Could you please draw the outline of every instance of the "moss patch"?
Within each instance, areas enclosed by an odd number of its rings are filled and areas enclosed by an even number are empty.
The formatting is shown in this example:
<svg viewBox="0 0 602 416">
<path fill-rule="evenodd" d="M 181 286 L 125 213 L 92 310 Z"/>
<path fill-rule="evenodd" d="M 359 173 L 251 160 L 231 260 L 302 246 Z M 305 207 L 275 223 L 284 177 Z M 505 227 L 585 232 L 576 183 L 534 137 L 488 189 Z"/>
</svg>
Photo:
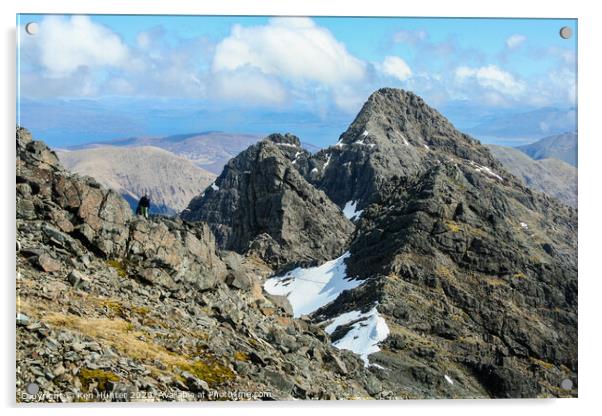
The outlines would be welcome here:
<svg viewBox="0 0 602 416">
<path fill-rule="evenodd" d="M 454 233 L 457 233 L 461 231 L 461 227 L 460 227 L 459 223 L 456 222 L 451 220 L 447 220 L 446 219 L 445 224 L 448 230 Z"/>
<path fill-rule="evenodd" d="M 437 265 L 436 269 L 435 270 L 436 275 L 441 278 L 447 280 L 453 280 L 455 277 L 453 271 L 448 268 L 442 265 Z"/>
<path fill-rule="evenodd" d="M 220 384 L 225 382 L 234 378 L 234 372 L 214 359 L 206 359 L 202 360 L 198 359 L 199 360 L 192 360 L 185 363 L 181 363 L 176 365 L 180 370 L 189 372 L 198 378 L 205 381 L 211 385 Z"/>
<path fill-rule="evenodd" d="M 128 277 L 127 269 L 125 263 L 122 261 L 115 259 L 110 259 L 105 262 L 109 265 L 109 266 L 116 270 L 116 271 L 120 277 L 124 278 Z"/>
<path fill-rule="evenodd" d="M 239 351 L 236 351 L 234 355 L 234 359 L 238 361 L 247 361 L 249 360 L 249 356 L 247 353 Z"/>
<path fill-rule="evenodd" d="M 111 372 L 99 369 L 95 369 L 81 368 L 78 373 L 84 392 L 88 392 L 90 385 L 96 382 L 97 384 L 97 389 L 101 392 L 106 390 L 109 381 L 113 382 L 117 382 L 120 380 L 118 376 Z"/>
</svg>

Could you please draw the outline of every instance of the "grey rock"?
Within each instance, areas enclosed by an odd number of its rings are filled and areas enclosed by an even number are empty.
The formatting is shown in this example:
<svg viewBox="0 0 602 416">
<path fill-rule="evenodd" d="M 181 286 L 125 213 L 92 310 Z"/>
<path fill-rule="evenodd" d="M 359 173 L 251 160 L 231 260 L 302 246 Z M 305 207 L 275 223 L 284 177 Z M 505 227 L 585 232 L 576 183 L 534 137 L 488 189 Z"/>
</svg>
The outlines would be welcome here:
<svg viewBox="0 0 602 416">
<path fill-rule="evenodd" d="M 72 270 L 68 276 L 69 283 L 76 289 L 81 289 L 85 290 L 89 289 L 90 284 L 90 280 L 87 276 L 80 272 L 76 270 Z"/>
<path fill-rule="evenodd" d="M 25 326 L 29 325 L 30 321 L 30 318 L 26 315 L 22 313 L 17 313 L 16 318 L 16 324 L 19 326 Z"/>
<path fill-rule="evenodd" d="M 280 391 L 286 394 L 290 394 L 293 390 L 294 384 L 288 377 L 281 373 L 267 368 L 264 372 L 264 376 L 266 381 Z"/>
<path fill-rule="evenodd" d="M 37 266 L 42 270 L 47 273 L 56 272 L 61 270 L 62 266 L 61 262 L 48 254 L 44 253 L 34 259 Z"/>
<path fill-rule="evenodd" d="M 205 392 L 209 392 L 210 389 L 208 383 L 198 378 L 188 372 L 185 371 L 181 373 L 182 377 L 186 380 L 186 384 L 190 391 L 197 393 Z"/>
<path fill-rule="evenodd" d="M 189 206 L 181 215 L 186 221 L 206 221 L 211 226 L 220 247 L 244 254 L 250 248 L 275 268 L 282 268 L 292 264 L 308 264 L 313 262 L 329 260 L 340 255 L 347 240 L 353 229 L 352 225 L 322 191 L 317 190 L 304 179 L 287 156 L 287 148 L 296 144 L 276 142 L 268 138 L 250 147 L 229 162 L 215 183 L 216 189 L 207 189 L 204 194 L 192 200 Z M 263 242 L 257 247 L 256 238 L 261 238 Z"/>
<path fill-rule="evenodd" d="M 330 352 L 328 352 L 326 356 L 326 361 L 331 363 L 334 367 L 337 372 L 344 375 L 348 373 L 348 370 L 345 364 L 337 355 L 337 354 Z"/>
</svg>

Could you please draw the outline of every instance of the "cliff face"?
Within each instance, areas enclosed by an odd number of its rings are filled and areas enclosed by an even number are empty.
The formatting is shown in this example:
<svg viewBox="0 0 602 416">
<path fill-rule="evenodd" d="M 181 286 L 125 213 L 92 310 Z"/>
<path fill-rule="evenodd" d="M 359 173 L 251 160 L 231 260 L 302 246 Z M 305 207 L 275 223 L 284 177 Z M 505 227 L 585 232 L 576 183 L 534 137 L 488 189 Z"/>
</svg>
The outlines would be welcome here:
<svg viewBox="0 0 602 416">
<path fill-rule="evenodd" d="M 307 159 L 309 154 L 301 149 L 299 140 L 293 136 L 273 135 L 244 151 L 229 162 L 213 186 L 209 188 L 200 196 L 192 200 L 187 209 L 182 214 L 182 218 L 188 221 L 206 221 L 216 234 L 220 247 L 242 253 L 250 251 L 256 253 L 271 265 L 278 268 L 325 261 L 340 255 L 353 229 L 351 222 L 345 218 L 338 207 L 322 192 L 307 182 L 294 166 L 300 158 Z"/>
<path fill-rule="evenodd" d="M 332 347 L 324 330 L 306 320 L 292 319 L 286 299 L 262 294 L 260 280 L 274 272 L 260 259 L 217 249 L 215 238 L 208 225 L 161 218 L 150 220 L 132 218 L 130 207 L 118 194 L 103 187 L 91 179 L 68 173 L 61 167 L 55 154 L 40 141 L 34 141 L 26 130 L 18 128 L 17 136 L 17 401 L 199 400 L 324 399 L 382 396 L 379 382 L 354 355 Z M 40 398 L 24 394 L 29 383 L 35 383 L 44 395 Z M 241 397 L 235 392 L 250 392 Z"/>
</svg>

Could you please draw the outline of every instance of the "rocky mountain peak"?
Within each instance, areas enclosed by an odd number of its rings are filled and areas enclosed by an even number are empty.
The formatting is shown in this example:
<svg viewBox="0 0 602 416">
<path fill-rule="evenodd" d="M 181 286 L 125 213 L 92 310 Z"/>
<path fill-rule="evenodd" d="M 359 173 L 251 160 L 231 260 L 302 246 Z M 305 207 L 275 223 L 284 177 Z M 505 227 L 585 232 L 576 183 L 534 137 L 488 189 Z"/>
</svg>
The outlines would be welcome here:
<svg viewBox="0 0 602 416">
<path fill-rule="evenodd" d="M 274 134 L 247 149 L 228 162 L 223 172 L 203 194 L 191 201 L 188 207 L 181 215 L 183 219 L 190 221 L 206 221 L 216 235 L 220 247 L 241 253 L 253 252 L 274 267 L 279 268 L 328 260 L 340 255 L 346 242 L 353 230 L 353 225 L 343 215 L 341 211 L 324 193 L 308 183 L 296 167 L 301 157 L 307 159 L 308 153 L 300 148 L 300 140 L 294 136 Z"/>
<path fill-rule="evenodd" d="M 296 147 L 301 148 L 301 142 L 299 138 L 293 134 L 287 133 L 283 135 L 279 133 L 274 133 L 267 136 L 265 140 L 268 140 L 277 144 L 278 145 L 287 145 Z"/>
<path fill-rule="evenodd" d="M 306 177 L 319 188 L 324 190 L 330 198 L 342 208 L 352 203 L 359 209 L 363 208 L 378 195 L 383 186 L 394 176 L 406 177 L 420 175 L 433 166 L 442 163 L 472 164 L 475 169 L 501 177 L 508 176 L 499 162 L 494 159 L 487 149 L 476 140 L 458 131 L 446 118 L 415 94 L 400 89 L 384 88 L 372 94 L 348 129 L 342 134 L 338 143 L 313 155 Z"/>
</svg>

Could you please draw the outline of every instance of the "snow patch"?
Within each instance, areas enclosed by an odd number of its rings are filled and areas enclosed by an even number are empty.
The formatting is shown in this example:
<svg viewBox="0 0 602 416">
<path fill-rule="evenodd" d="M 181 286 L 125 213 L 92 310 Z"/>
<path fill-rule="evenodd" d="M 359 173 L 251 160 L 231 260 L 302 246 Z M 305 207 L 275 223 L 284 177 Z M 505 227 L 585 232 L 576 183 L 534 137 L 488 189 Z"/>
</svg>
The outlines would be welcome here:
<svg viewBox="0 0 602 416">
<path fill-rule="evenodd" d="M 317 173 L 318 171 L 318 169 L 314 167 L 311 171 L 311 173 Z"/>
<path fill-rule="evenodd" d="M 310 313 L 334 300 L 345 290 L 353 289 L 364 282 L 359 280 L 348 280 L 345 260 L 351 255 L 346 251 L 341 257 L 327 262 L 319 266 L 307 268 L 297 268 L 283 275 L 270 278 L 264 284 L 265 291 L 273 295 L 286 296 L 292 307 L 295 318 Z"/>
<path fill-rule="evenodd" d="M 324 329 L 328 334 L 332 334 L 340 326 L 350 325 L 349 331 L 341 338 L 333 343 L 335 347 L 352 351 L 361 357 L 366 367 L 370 365 L 368 358 L 369 355 L 379 351 L 378 343 L 386 339 L 389 333 L 389 329 L 384 319 L 378 313 L 375 306 L 370 311 L 363 313 L 359 311 L 353 311 L 344 313 L 334 318 L 330 324 Z"/>
<path fill-rule="evenodd" d="M 297 162 L 298 158 L 301 153 L 302 152 L 297 151 L 294 156 L 294 161 L 293 159 L 292 164 L 295 164 Z"/>
<path fill-rule="evenodd" d="M 343 144 L 343 139 L 341 139 L 333 146 L 338 147 L 339 147 L 339 148 L 344 146 L 345 144 L 344 142 Z"/>
<path fill-rule="evenodd" d="M 363 210 L 357 210 L 357 207 L 358 201 L 348 201 L 345 205 L 343 209 L 343 213 L 345 217 L 351 220 L 359 219 L 359 218 L 363 212 Z"/>
<path fill-rule="evenodd" d="M 520 226 L 524 229 L 527 230 L 529 229 L 528 224 L 524 223 L 525 222 L 520 222 Z"/>
<path fill-rule="evenodd" d="M 364 130 L 364 132 L 362 134 L 363 137 L 367 137 L 369 134 L 370 133 L 366 130 Z"/>
<path fill-rule="evenodd" d="M 424 149 L 430 150 L 429 146 L 425 144 L 423 146 L 426 148 Z"/>
<path fill-rule="evenodd" d="M 288 143 L 276 143 L 276 145 L 281 146 L 287 147 L 298 148 L 298 146 L 294 144 Z"/>
<path fill-rule="evenodd" d="M 219 186 L 216 185 L 215 182 L 211 184 L 211 189 L 213 189 L 215 191 L 219 191 L 220 187 L 219 189 Z"/>
<path fill-rule="evenodd" d="M 477 172 L 483 173 L 501 181 L 503 181 L 503 178 L 499 175 L 492 171 L 492 169 L 486 166 L 483 166 L 471 161 L 470 160 L 470 164 L 474 167 Z"/>
<path fill-rule="evenodd" d="M 328 154 L 327 159 L 324 165 L 323 166 L 323 170 L 325 170 L 329 164 L 331 160 L 332 154 Z"/>
<path fill-rule="evenodd" d="M 402 134 L 400 134 L 400 136 L 404 144 L 404 145 L 409 146 L 410 146 L 409 142 L 408 141 L 404 135 Z"/>
<path fill-rule="evenodd" d="M 453 385 L 454 383 L 453 379 L 449 376 L 447 375 L 448 374 L 444 375 L 445 380 L 450 384 Z"/>
</svg>

